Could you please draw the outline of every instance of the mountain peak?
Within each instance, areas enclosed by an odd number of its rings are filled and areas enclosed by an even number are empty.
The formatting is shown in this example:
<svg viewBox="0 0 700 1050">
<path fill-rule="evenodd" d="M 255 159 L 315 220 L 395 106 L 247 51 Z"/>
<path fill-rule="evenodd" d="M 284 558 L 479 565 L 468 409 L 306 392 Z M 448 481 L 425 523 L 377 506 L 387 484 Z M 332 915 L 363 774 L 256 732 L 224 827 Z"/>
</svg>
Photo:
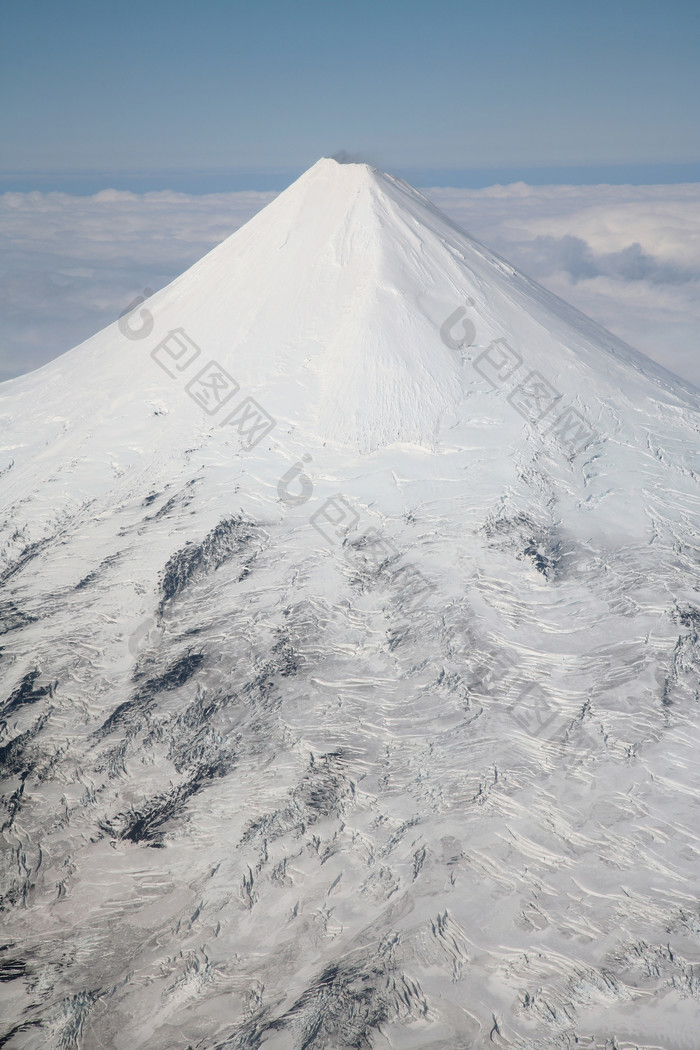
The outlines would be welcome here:
<svg viewBox="0 0 700 1050">
<path fill-rule="evenodd" d="M 178 330 L 199 350 L 198 361 L 214 361 L 286 428 L 363 454 L 397 442 L 433 447 L 443 427 L 466 413 L 503 417 L 504 432 L 517 433 L 517 421 L 469 363 L 493 344 L 507 343 L 524 370 L 564 383 L 583 410 L 582 393 L 590 391 L 592 411 L 611 396 L 631 399 L 662 396 L 688 401 L 683 385 L 512 268 L 457 227 L 409 184 L 362 163 L 342 163 L 324 156 L 254 218 L 145 304 L 150 326 L 129 334 L 122 320 L 13 387 L 33 403 L 54 403 L 56 418 L 83 418 L 93 430 L 95 410 L 119 390 L 119 411 L 133 421 L 161 397 L 176 397 L 191 413 L 186 391 L 166 385 L 153 348 Z M 457 309 L 465 316 L 456 322 L 461 333 L 470 330 L 469 345 L 440 334 Z M 65 385 L 65 374 L 80 376 L 80 381 Z"/>
<path fill-rule="evenodd" d="M 326 171 L 330 173 L 335 173 L 340 169 L 347 169 L 351 171 L 370 173 L 378 170 L 366 162 L 349 159 L 345 159 L 343 156 L 337 157 L 326 157 L 324 156 L 308 169 L 306 174 L 317 171 Z"/>
<path fill-rule="evenodd" d="M 406 184 L 369 167 L 323 159 L 255 218 L 162 291 L 52 365 L 0 387 L 0 719 L 3 911 L 4 1040 L 26 1050 L 88 1046 L 278 1048 L 533 1046 L 593 1045 L 686 1046 L 667 1033 L 698 1030 L 691 984 L 698 953 L 690 874 L 697 858 L 699 607 L 697 588 L 698 397 L 469 238 Z"/>
</svg>

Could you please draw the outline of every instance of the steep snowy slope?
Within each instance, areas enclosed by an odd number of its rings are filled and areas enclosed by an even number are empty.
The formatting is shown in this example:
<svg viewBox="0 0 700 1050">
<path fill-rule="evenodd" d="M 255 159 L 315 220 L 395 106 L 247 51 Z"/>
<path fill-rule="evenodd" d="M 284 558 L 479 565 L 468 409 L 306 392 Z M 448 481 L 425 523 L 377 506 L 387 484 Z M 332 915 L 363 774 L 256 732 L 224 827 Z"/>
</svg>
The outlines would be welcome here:
<svg viewBox="0 0 700 1050">
<path fill-rule="evenodd" d="M 171 284 L 60 360 L 0 388 L 0 745 L 4 949 L 0 955 L 0 1045 L 12 1048 L 302 1048 L 632 1047 L 697 1048 L 700 999 L 698 631 L 699 395 L 524 277 L 462 232 L 406 184 L 366 167 L 322 160 L 243 228 Z"/>
</svg>

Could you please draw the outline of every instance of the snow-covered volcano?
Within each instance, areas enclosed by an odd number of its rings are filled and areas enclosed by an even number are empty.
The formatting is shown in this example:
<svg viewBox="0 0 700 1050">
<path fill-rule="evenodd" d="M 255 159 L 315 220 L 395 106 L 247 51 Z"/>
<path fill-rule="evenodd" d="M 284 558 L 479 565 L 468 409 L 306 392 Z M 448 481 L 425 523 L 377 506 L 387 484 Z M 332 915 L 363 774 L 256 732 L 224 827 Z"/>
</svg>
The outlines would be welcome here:
<svg viewBox="0 0 700 1050">
<path fill-rule="evenodd" d="M 3 777 L 3 950 L 0 954 L 0 1046 L 163 1050 L 529 1047 L 697 1048 L 700 1000 L 698 631 L 699 395 L 475 243 L 407 184 L 361 165 L 322 160 L 255 218 L 169 286 L 60 359 L 0 388 L 0 772 Z"/>
</svg>

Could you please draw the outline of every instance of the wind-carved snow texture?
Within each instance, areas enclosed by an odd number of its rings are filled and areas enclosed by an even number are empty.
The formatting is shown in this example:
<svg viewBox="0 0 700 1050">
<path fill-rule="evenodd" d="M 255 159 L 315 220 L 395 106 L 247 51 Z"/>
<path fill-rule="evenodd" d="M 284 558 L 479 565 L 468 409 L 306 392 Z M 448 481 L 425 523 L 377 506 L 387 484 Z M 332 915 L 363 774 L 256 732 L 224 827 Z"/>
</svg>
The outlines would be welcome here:
<svg viewBox="0 0 700 1050">
<path fill-rule="evenodd" d="M 127 339 L 116 324 L 40 371 L 0 387 L 4 472 L 0 478 L 0 820 L 2 831 L 0 1045 L 9 1049 L 242 1050 L 649 1048 L 697 1050 L 700 1010 L 699 791 L 698 395 L 474 243 L 405 184 L 360 165 L 324 160 L 229 240 L 143 306 L 152 321 Z M 189 373 L 166 375 L 151 353 L 172 330 L 183 329 L 276 423 L 254 447 L 188 395 Z M 585 443 L 548 422 L 574 409 Z M 552 403 L 552 411 L 523 412 L 534 389 Z"/>
</svg>

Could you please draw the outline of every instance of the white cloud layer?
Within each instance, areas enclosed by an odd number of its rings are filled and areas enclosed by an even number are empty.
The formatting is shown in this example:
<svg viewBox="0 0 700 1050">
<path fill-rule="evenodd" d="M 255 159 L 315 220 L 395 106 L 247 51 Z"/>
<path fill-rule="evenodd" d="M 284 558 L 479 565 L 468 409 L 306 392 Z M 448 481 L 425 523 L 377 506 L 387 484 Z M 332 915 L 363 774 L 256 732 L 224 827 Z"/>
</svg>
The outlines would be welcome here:
<svg viewBox="0 0 700 1050">
<path fill-rule="evenodd" d="M 518 184 L 475 191 L 443 189 L 430 190 L 427 195 L 453 219 L 529 275 L 659 363 L 700 386 L 700 184 L 638 187 L 629 186 L 535 187 Z"/>
<path fill-rule="evenodd" d="M 664 366 L 700 386 L 700 185 L 653 186 L 533 187 L 519 184 L 478 190 L 428 189 L 428 196 L 463 227 L 527 273 Z M 143 288 L 164 286 L 273 199 L 275 193 L 251 192 L 195 196 L 166 191 L 141 195 L 107 190 L 91 197 L 33 193 L 0 195 L 0 246 L 4 263 L 0 272 L 0 379 L 10 378 L 37 367 L 85 339 L 114 320 Z"/>
</svg>

